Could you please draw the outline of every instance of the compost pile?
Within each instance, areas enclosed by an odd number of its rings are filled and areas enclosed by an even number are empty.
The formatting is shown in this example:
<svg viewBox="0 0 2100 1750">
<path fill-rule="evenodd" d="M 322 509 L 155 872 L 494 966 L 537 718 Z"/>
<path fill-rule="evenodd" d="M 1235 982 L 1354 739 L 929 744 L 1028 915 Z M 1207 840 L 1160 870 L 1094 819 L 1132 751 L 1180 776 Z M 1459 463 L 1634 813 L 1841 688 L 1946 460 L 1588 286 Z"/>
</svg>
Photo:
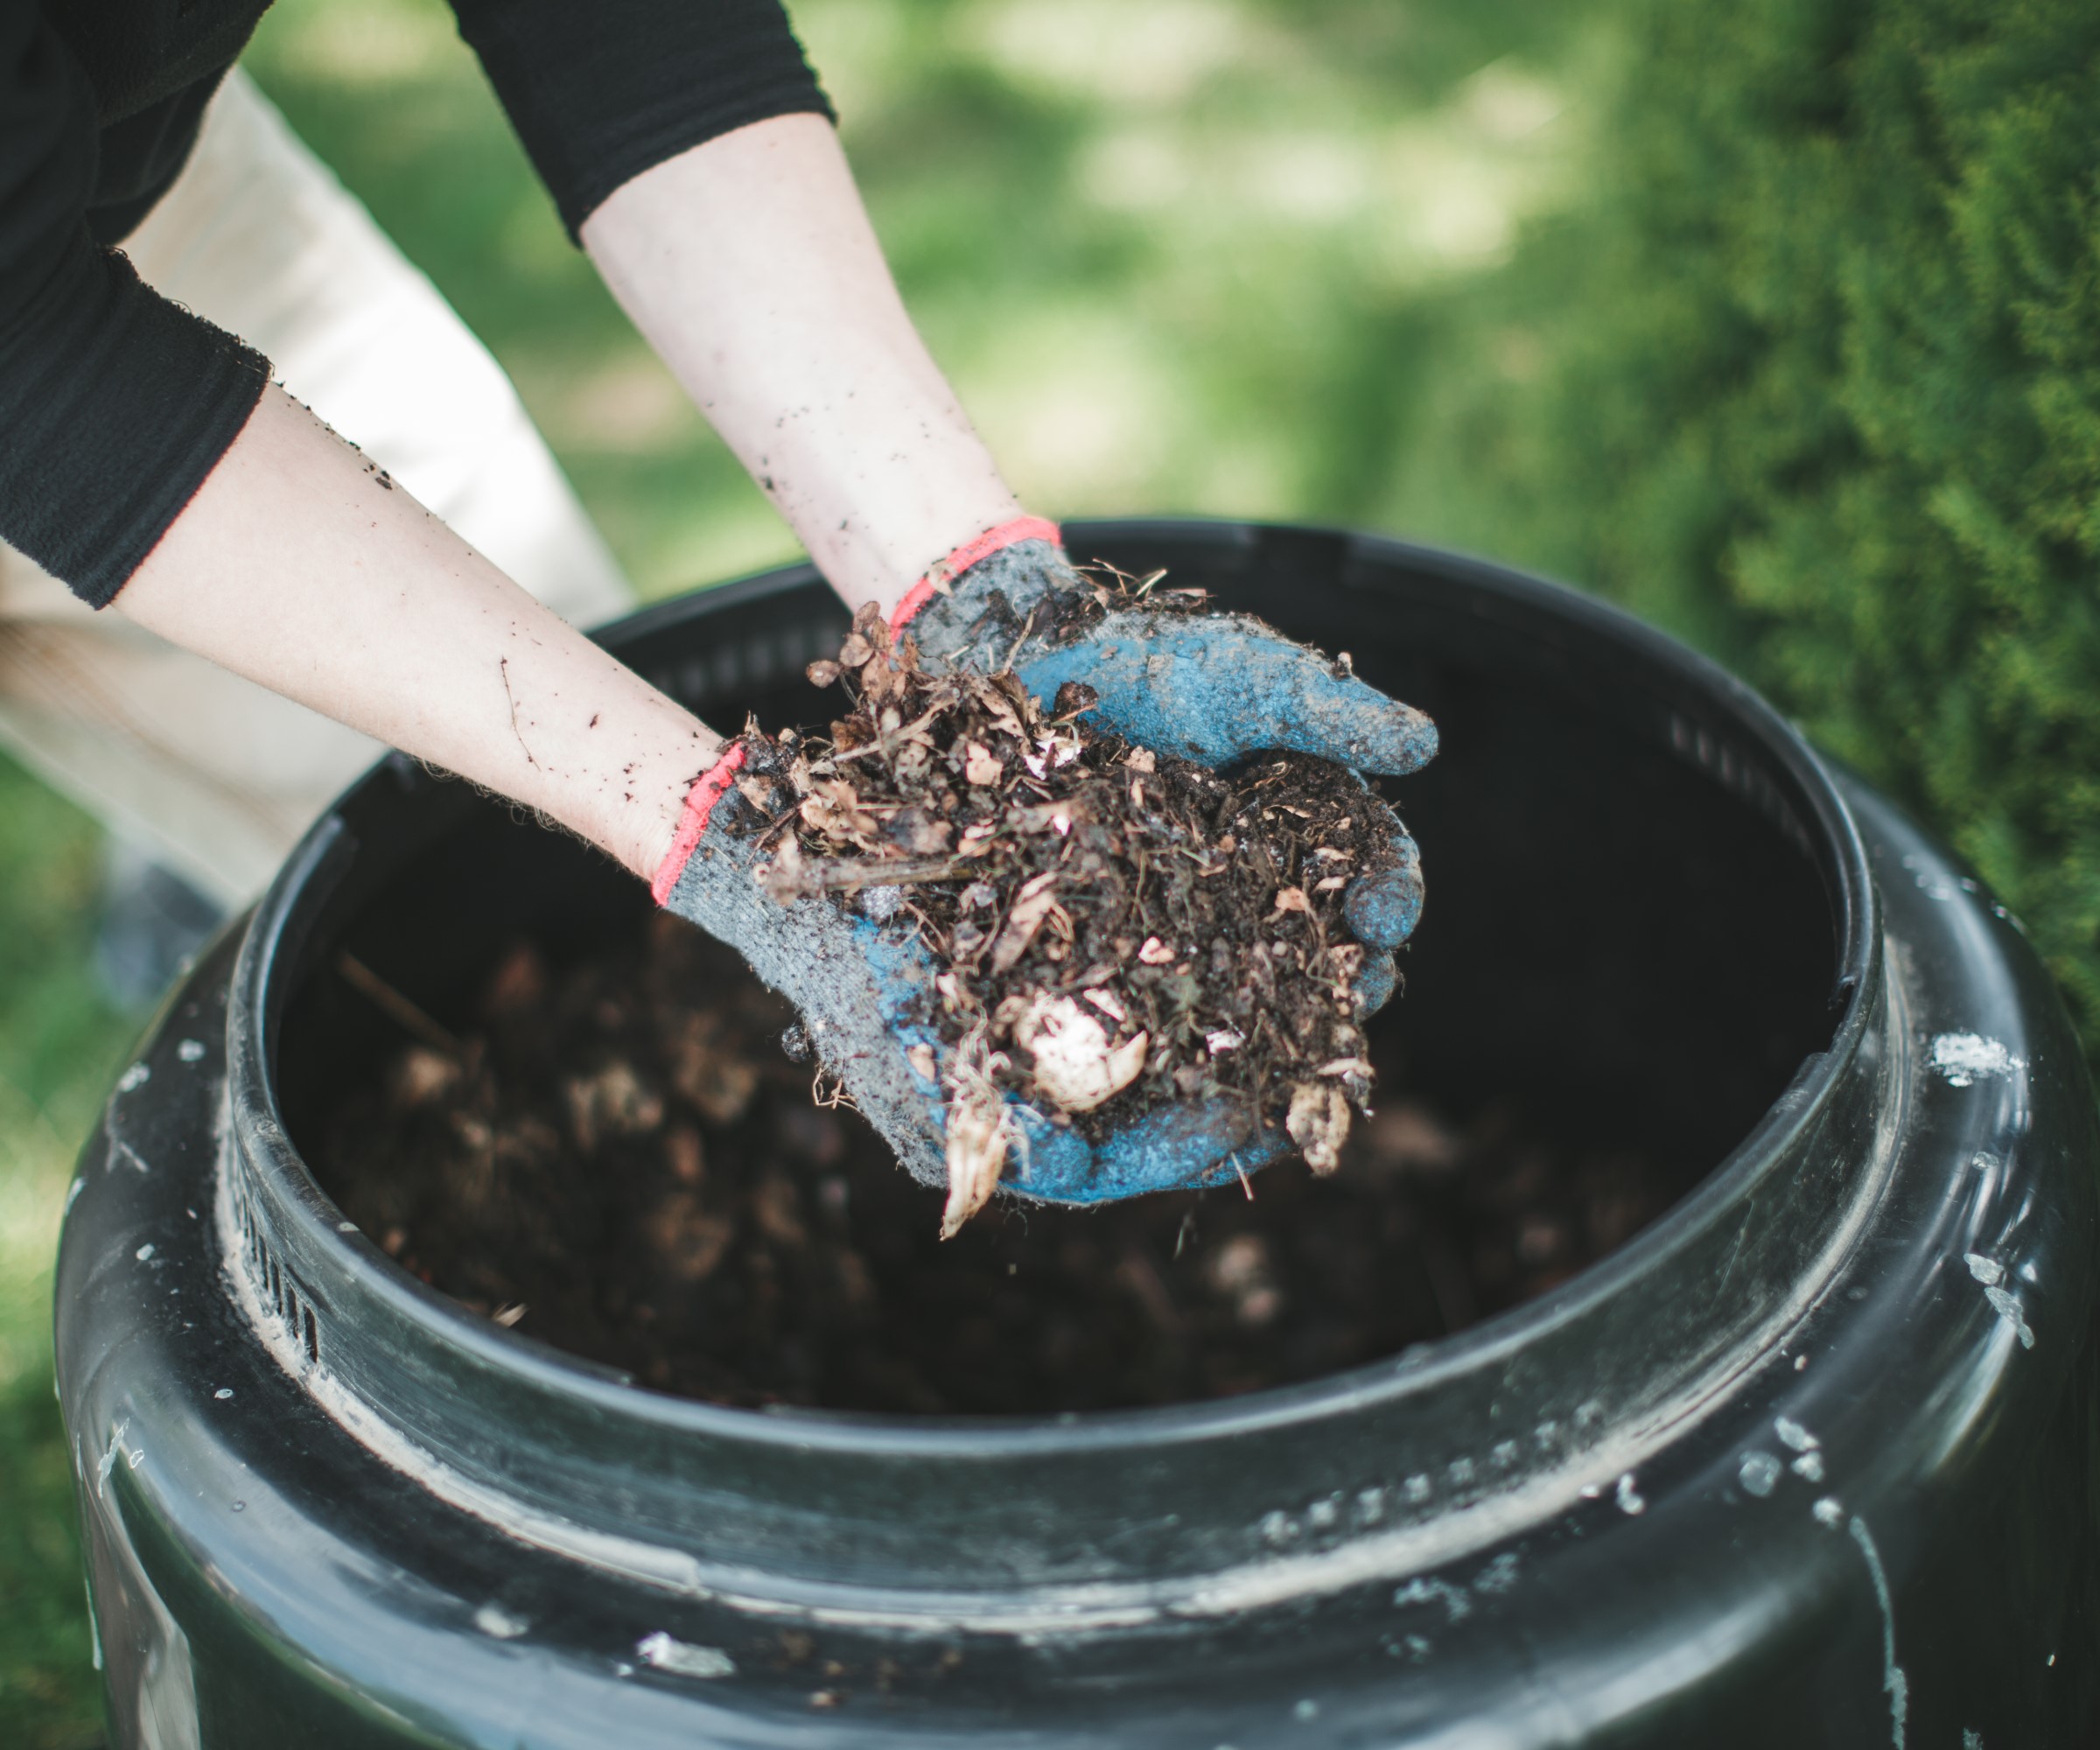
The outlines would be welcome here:
<svg viewBox="0 0 2100 1750">
<path fill-rule="evenodd" d="M 1336 1168 L 1354 1109 L 1367 1114 L 1372 1083 L 1355 983 L 1366 956 L 1342 920 L 1343 894 L 1354 878 L 1395 867 L 1392 813 L 1355 776 L 1307 755 L 1270 755 L 1228 776 L 1090 728 L 1093 690 L 1068 680 L 1046 708 L 1010 670 L 940 676 L 922 669 L 908 634 L 892 654 L 889 630 L 872 605 L 862 609 L 837 659 L 811 665 L 813 682 L 845 687 L 851 706 L 822 738 L 746 730 L 740 790 L 767 822 L 767 886 L 781 901 L 826 892 L 883 919 L 906 917 L 941 966 L 924 1016 L 948 1049 L 949 1234 L 989 1199 L 1008 1149 L 1009 1093 L 1092 1137 L 1170 1102 L 1239 1102 L 1254 1126 L 1282 1124 L 1317 1172 Z M 1200 607 L 1200 592 L 1157 592 L 1155 579 L 1096 583 L 1095 615 L 1124 593 L 1171 609 Z M 920 1046 L 919 1068 L 931 1080 L 935 1054 Z"/>
<path fill-rule="evenodd" d="M 801 1405 L 916 1414 L 1029 1415 L 1198 1401 L 1314 1378 L 1449 1333 L 1548 1289 L 1633 1234 L 1683 1189 L 1657 1163 L 1626 1147 L 1555 1141 L 1558 1123 L 1492 1108 L 1454 1116 L 1408 1093 L 1398 1029 L 1372 1023 L 1368 1051 L 1384 1084 L 1376 1118 L 1354 1127 L 1339 1173 L 1320 1178 L 1287 1163 L 1214 1191 L 1163 1194 L 1093 1212 L 1004 1201 L 945 1244 L 935 1234 L 941 1196 L 900 1171 L 878 1136 L 852 1111 L 812 1104 L 809 1068 L 780 1048 L 794 1012 L 728 949 L 666 914 L 651 915 L 610 945 L 566 961 L 530 941 L 506 948 L 444 1031 L 390 1043 L 299 1138 L 331 1195 L 366 1236 L 410 1271 L 479 1314 L 669 1392 L 737 1406 Z"/>
</svg>

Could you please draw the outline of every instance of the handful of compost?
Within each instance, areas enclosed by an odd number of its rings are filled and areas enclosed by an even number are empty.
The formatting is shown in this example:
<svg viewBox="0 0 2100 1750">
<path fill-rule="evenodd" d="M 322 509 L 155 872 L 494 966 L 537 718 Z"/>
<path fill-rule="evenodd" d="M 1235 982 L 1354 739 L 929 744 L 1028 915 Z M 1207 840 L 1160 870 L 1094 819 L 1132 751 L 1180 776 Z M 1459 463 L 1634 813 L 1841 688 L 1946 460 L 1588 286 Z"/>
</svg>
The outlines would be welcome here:
<svg viewBox="0 0 2100 1750">
<path fill-rule="evenodd" d="M 1360 776 L 1303 753 L 1261 756 L 1230 777 L 1091 726 L 1099 697 L 1084 682 L 1065 681 L 1046 707 L 1009 670 L 934 672 L 867 606 L 836 661 L 809 666 L 816 685 L 843 685 L 851 705 L 825 739 L 745 732 L 735 780 L 754 877 L 780 907 L 817 907 L 855 920 L 871 948 L 920 956 L 900 970 L 892 1014 L 914 1034 L 904 1048 L 911 1075 L 941 1102 L 948 1234 L 981 1208 L 1004 1176 L 1028 1192 L 1039 1152 L 1068 1136 L 1109 1150 L 1150 1116 L 1203 1111 L 1256 1162 L 1295 1144 L 1316 1172 L 1331 1172 L 1372 1084 L 1359 1023 L 1395 986 L 1390 949 L 1369 953 L 1348 923 L 1350 897 L 1389 897 L 1396 878 L 1419 887 L 1408 834 Z M 1156 612 L 1198 612 L 1199 592 L 1155 596 Z M 1236 1146 L 1208 1179 L 1244 1172 Z M 1154 586 L 1100 585 L 1105 602 Z"/>
<path fill-rule="evenodd" d="M 1200 592 L 1080 574 L 1046 522 L 1025 517 L 965 543 L 904 596 L 890 625 L 864 607 L 828 681 L 850 673 L 854 708 L 822 746 L 747 732 L 695 780 L 654 890 L 666 907 L 732 947 L 803 1015 L 796 1035 L 917 1179 L 948 1190 L 944 1231 L 952 1232 L 1000 1185 L 1026 1198 L 1078 1204 L 1229 1181 L 1303 1146 L 1328 1163 L 1348 1122 L 1353 1030 L 1396 985 L 1393 952 L 1416 927 L 1423 894 L 1414 843 L 1353 773 L 1407 774 L 1434 757 L 1438 736 L 1427 717 L 1356 679 L 1346 655 L 1330 659 L 1246 615 L 1210 611 Z M 1192 885 L 1177 922 L 1168 867 L 1198 883 L 1231 878 L 1213 900 Z M 1124 898 L 1096 918 L 1079 899 L 1092 882 Z M 1293 1010 L 1306 985 L 1334 992 L 1332 1009 Z M 1038 944 L 1043 983 L 1016 986 Z M 1269 1033 L 1245 1029 L 1267 1006 L 1276 1011 Z M 1122 969 L 1117 979 L 1076 980 L 1099 965 Z M 966 922 L 990 933 L 973 951 Z M 1144 985 L 1130 967 L 1166 970 Z M 996 970 L 999 942 L 1020 944 Z"/>
</svg>

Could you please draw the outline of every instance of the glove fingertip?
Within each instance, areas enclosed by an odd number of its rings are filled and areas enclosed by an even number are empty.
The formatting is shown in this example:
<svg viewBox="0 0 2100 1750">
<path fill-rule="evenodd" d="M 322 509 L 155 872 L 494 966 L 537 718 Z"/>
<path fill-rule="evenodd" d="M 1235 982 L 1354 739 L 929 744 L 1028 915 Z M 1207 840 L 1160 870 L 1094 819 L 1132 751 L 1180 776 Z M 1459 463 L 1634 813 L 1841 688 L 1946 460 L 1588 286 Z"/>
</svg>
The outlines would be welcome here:
<svg viewBox="0 0 2100 1750">
<path fill-rule="evenodd" d="M 1375 712 L 1366 710 L 1362 752 L 1353 752 L 1351 762 L 1359 770 L 1386 776 L 1404 776 L 1418 771 L 1436 757 L 1441 742 L 1435 723 L 1420 710 L 1373 693 L 1378 705 Z"/>
<path fill-rule="evenodd" d="M 1397 989 L 1398 973 L 1396 962 L 1391 949 L 1376 951 L 1368 956 L 1354 987 L 1362 1004 L 1362 1012 L 1366 1016 L 1377 1012 L 1390 1002 Z"/>
<path fill-rule="evenodd" d="M 1419 922 L 1424 896 L 1418 860 L 1410 857 L 1396 869 L 1359 878 L 1343 895 L 1343 918 L 1358 941 L 1373 948 L 1392 950 L 1408 940 Z"/>
</svg>

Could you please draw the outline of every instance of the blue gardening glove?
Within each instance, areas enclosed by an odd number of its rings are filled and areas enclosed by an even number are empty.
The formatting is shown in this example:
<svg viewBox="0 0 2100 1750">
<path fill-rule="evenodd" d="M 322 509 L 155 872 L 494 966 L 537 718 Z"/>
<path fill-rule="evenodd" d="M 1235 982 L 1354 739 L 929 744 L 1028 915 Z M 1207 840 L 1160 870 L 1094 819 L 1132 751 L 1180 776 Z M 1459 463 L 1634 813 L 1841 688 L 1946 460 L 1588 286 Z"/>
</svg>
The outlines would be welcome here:
<svg viewBox="0 0 2100 1750">
<path fill-rule="evenodd" d="M 942 1234 L 951 1236 L 1001 1183 L 1023 1195 L 1071 1204 L 1107 1200 L 1166 1188 L 1225 1181 L 1291 1151 L 1280 1129 L 1256 1130 L 1243 1104 L 1165 1108 L 1095 1144 L 1017 1101 L 990 1094 L 962 1054 L 949 1051 L 931 1026 L 933 982 L 941 969 L 896 913 L 897 889 L 869 889 L 850 907 L 826 895 L 797 895 L 776 876 L 779 844 L 770 780 L 741 741 L 693 786 L 676 843 L 654 882 L 658 902 L 736 949 L 765 983 L 793 1002 L 821 1059 L 915 1178 L 948 1193 Z"/>
<path fill-rule="evenodd" d="M 931 671 L 1011 667 L 1033 696 L 1049 701 L 1066 681 L 1083 682 L 1099 695 L 1090 724 L 1144 746 L 1219 768 L 1265 748 L 1300 752 L 1364 774 L 1402 776 L 1424 766 L 1438 751 L 1437 728 L 1424 714 L 1358 681 L 1332 658 L 1288 640 L 1251 616 L 1190 611 L 1166 602 L 1124 606 L 1072 568 L 1052 523 L 1032 517 L 1004 526 L 956 550 L 900 602 L 892 634 L 916 639 L 922 664 Z M 1371 1013 L 1389 998 L 1397 981 L 1393 953 L 1416 928 L 1424 900 L 1418 848 L 1394 819 L 1395 869 L 1359 879 L 1344 897 L 1344 916 L 1368 955 L 1361 988 Z"/>
</svg>

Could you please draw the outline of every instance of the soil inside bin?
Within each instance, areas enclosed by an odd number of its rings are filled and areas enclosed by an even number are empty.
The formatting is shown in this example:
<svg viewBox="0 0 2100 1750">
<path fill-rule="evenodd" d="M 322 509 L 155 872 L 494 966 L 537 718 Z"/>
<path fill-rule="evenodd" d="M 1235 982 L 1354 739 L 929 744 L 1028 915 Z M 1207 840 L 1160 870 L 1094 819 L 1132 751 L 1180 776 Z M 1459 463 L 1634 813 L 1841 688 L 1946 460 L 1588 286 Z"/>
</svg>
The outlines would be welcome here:
<svg viewBox="0 0 2100 1750">
<path fill-rule="evenodd" d="M 737 1406 L 788 1404 L 923 1414 L 1034 1414 L 1199 1401 L 1306 1379 L 1393 1354 L 1537 1294 L 1625 1240 L 1678 1193 L 1656 1164 L 1628 1150 L 1564 1150 L 1494 1110 L 1456 1124 L 1408 1091 L 1395 1039 L 1374 1026 L 1370 1051 L 1382 1091 L 1333 1176 L 1317 1180 L 1297 1160 L 1273 1166 L 1241 1187 L 1157 1196 L 1096 1211 L 1056 1209 L 1001 1197 L 954 1240 L 938 1241 L 942 1196 L 910 1179 L 856 1114 L 812 1104 L 811 1072 L 780 1045 L 793 1015 L 727 949 L 661 914 L 621 945 L 562 968 L 524 942 L 501 956 L 486 984 L 475 1028 L 450 1050 L 410 1042 L 327 1113 L 309 1154 L 345 1213 L 410 1270 L 473 1310 L 662 1390 Z"/>
</svg>

